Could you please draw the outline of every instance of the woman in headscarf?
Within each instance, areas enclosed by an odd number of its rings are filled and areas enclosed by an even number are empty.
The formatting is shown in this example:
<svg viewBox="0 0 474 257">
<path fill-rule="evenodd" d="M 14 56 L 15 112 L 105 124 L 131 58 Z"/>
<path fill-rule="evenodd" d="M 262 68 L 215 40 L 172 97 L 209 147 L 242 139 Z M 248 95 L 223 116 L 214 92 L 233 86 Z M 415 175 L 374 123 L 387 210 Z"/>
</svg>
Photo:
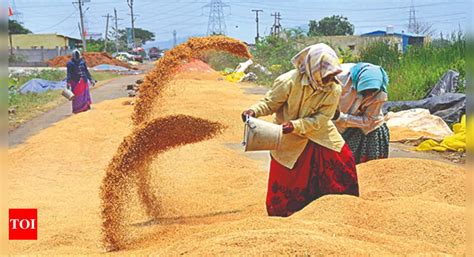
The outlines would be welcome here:
<svg viewBox="0 0 474 257">
<path fill-rule="evenodd" d="M 335 77 L 341 70 L 338 57 L 332 48 L 324 44 L 316 44 L 303 50 L 292 59 L 295 69 L 277 78 L 272 88 L 261 101 L 242 113 L 242 119 L 248 116 L 258 117 L 274 114 L 274 123 L 281 124 L 283 134 L 280 149 L 271 152 L 271 161 L 266 203 L 267 211 L 270 216 L 279 216 L 286 217 L 302 209 L 308 204 L 322 195 L 331 194 L 348 194 L 358 196 L 358 184 L 355 163 L 351 152 L 331 120 L 337 107 L 341 91 L 341 87 Z"/>
<path fill-rule="evenodd" d="M 382 67 L 367 63 L 345 64 L 343 71 L 337 76 L 343 83 L 343 87 L 338 109 L 334 117 L 334 122 L 340 132 L 352 151 L 357 164 L 376 159 L 387 158 L 389 153 L 389 130 L 384 121 L 384 116 L 381 109 L 388 98 L 387 89 L 389 81 L 388 75 Z"/>
<path fill-rule="evenodd" d="M 91 98 L 89 90 L 89 82 L 93 86 L 95 85 L 95 81 L 92 79 L 91 75 L 88 70 L 84 59 L 83 59 L 79 50 L 75 49 L 72 53 L 71 60 L 68 61 L 67 66 L 67 87 L 74 93 L 74 97 L 72 101 L 72 105 L 73 113 L 79 113 L 90 109 L 91 102 Z"/>
</svg>

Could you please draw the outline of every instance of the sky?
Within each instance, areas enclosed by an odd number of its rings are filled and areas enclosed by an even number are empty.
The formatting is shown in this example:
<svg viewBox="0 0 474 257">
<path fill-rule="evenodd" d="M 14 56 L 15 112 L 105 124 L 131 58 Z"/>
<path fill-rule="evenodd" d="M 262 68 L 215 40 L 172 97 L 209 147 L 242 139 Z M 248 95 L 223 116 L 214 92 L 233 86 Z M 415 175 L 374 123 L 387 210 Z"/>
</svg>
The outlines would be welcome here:
<svg viewBox="0 0 474 257">
<path fill-rule="evenodd" d="M 438 35 L 441 31 L 445 35 L 460 29 L 464 30 L 469 23 L 472 15 L 472 5 L 471 0 L 327 0 L 239 0 L 221 0 L 230 7 L 224 9 L 225 21 L 227 29 L 227 35 L 248 42 L 253 42 L 256 32 L 255 14 L 250 10 L 255 9 L 264 10 L 260 15 L 260 35 L 268 35 L 274 20 L 271 14 L 275 12 L 281 12 L 281 25 L 285 28 L 307 26 L 310 20 L 319 20 L 327 16 L 336 15 L 342 15 L 348 17 L 349 21 L 355 25 L 355 34 L 360 34 L 376 30 L 385 30 L 388 24 L 394 26 L 396 32 L 407 31 L 410 7 L 415 5 L 416 17 L 417 21 L 432 24 Z M 173 30 L 177 31 L 178 38 L 196 35 L 205 35 L 207 31 L 209 15 L 209 8 L 203 7 L 212 0 L 134 0 L 134 12 L 137 16 L 135 26 L 149 30 L 155 33 L 157 41 L 166 41 L 173 38 Z M 78 26 L 79 18 L 79 12 L 77 6 L 72 4 L 72 0 L 10 0 L 10 4 L 14 9 L 15 13 L 23 25 L 35 33 L 58 33 L 80 38 Z M 86 27 L 89 33 L 105 33 L 106 13 L 113 14 L 116 7 L 119 19 L 118 24 L 119 28 L 131 27 L 130 11 L 126 0 L 90 0 L 85 5 L 85 13 Z"/>
</svg>

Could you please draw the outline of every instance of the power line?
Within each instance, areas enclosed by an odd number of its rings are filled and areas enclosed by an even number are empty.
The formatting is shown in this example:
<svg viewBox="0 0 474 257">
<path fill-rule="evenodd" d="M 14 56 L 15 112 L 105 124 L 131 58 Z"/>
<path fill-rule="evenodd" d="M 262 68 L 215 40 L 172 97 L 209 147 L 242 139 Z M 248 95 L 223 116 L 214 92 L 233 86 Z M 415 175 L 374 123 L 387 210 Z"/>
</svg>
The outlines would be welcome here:
<svg viewBox="0 0 474 257">
<path fill-rule="evenodd" d="M 329 11 L 339 12 L 343 11 L 352 12 L 377 11 L 390 10 L 399 10 L 408 9 L 412 7 L 412 5 L 409 6 L 393 7 L 367 8 L 362 8 L 358 9 L 354 8 L 347 9 L 341 8 L 324 8 L 324 10 Z M 283 11 L 314 12 L 319 12 L 322 10 L 319 8 L 313 8 L 309 7 L 301 8 L 294 5 L 290 6 L 278 5 L 278 9 Z M 256 8 L 276 8 L 276 5 L 257 3 L 255 5 L 243 3 L 233 3 L 233 5 L 245 7 Z M 439 3 L 422 4 L 414 6 L 418 8 L 425 7 L 432 7 L 442 5 L 467 4 L 464 2 L 437 2 Z"/>
<path fill-rule="evenodd" d="M 73 12 L 63 19 L 61 20 L 57 23 L 46 28 L 38 30 L 35 30 L 35 32 L 40 32 L 52 29 L 53 28 L 54 28 L 63 23 L 73 16 L 76 12 L 75 11 Z"/>
<path fill-rule="evenodd" d="M 352 23 L 364 23 L 368 22 L 372 23 L 384 21 L 406 21 L 406 18 L 391 18 L 389 19 L 383 19 L 363 20 L 348 20 Z M 467 15 L 467 13 L 451 13 L 453 14 L 437 15 L 418 17 L 417 20 L 429 19 L 433 18 L 446 17 L 451 17 L 461 15 Z M 284 20 L 298 22 L 306 22 L 312 19 L 304 19 L 306 18 L 296 19 L 288 18 Z M 247 19 L 250 17 L 241 17 Z"/>
</svg>

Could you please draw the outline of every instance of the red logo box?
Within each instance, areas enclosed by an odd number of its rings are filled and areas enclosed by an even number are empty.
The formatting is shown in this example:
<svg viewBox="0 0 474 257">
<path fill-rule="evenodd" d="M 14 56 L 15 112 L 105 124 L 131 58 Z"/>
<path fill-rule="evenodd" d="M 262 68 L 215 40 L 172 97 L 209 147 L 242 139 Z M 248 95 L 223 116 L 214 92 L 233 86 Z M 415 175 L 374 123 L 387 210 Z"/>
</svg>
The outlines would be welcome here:
<svg viewBox="0 0 474 257">
<path fill-rule="evenodd" d="M 9 240 L 37 240 L 37 230 L 38 226 L 37 217 L 37 209 L 9 209 Z"/>
</svg>

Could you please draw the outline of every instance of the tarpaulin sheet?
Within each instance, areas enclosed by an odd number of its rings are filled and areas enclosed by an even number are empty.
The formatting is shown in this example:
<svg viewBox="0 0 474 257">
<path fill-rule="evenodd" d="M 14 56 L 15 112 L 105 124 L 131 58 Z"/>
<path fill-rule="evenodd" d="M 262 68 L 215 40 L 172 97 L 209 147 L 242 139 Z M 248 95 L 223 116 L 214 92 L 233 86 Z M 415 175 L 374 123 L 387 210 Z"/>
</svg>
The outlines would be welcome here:
<svg viewBox="0 0 474 257">
<path fill-rule="evenodd" d="M 455 93 L 458 87 L 459 73 L 449 70 L 442 78 L 427 94 L 425 99 L 413 101 L 398 101 L 385 103 L 383 110 L 384 115 L 390 111 L 399 111 L 420 108 L 428 109 L 431 114 L 438 116 L 448 123 L 453 123 L 458 122 L 463 114 L 465 114 L 466 106 L 466 98 L 465 94 L 459 93 Z"/>
<path fill-rule="evenodd" d="M 32 93 L 41 93 L 50 90 L 60 90 L 65 89 L 67 85 L 65 81 L 51 81 L 40 79 L 32 79 L 20 87 L 19 91 L 21 94 Z"/>
<path fill-rule="evenodd" d="M 98 65 L 92 68 L 93 71 L 127 71 L 130 70 L 124 67 L 114 65 L 104 64 L 100 64 L 102 65 Z"/>
</svg>

